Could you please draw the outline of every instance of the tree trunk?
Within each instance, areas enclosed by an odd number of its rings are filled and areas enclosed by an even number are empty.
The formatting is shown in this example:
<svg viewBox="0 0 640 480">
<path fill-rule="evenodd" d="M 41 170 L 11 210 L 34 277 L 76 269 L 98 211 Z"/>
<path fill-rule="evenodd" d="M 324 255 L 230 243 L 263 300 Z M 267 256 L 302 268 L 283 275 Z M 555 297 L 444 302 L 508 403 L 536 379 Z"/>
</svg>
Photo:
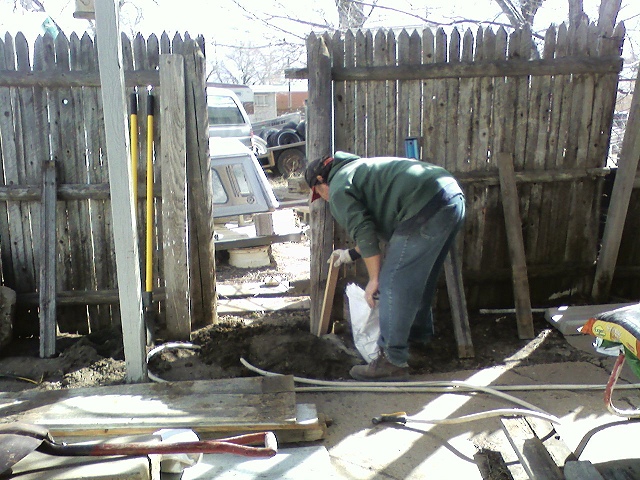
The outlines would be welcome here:
<svg viewBox="0 0 640 480">
<path fill-rule="evenodd" d="M 366 20 L 366 17 L 360 4 L 350 0 L 335 0 L 339 15 L 339 29 L 357 28 L 361 28 Z"/>
<path fill-rule="evenodd" d="M 615 27 L 617 16 L 621 7 L 621 0 L 601 0 L 599 11 L 598 27 L 604 29 L 608 34 L 612 33 Z"/>
</svg>

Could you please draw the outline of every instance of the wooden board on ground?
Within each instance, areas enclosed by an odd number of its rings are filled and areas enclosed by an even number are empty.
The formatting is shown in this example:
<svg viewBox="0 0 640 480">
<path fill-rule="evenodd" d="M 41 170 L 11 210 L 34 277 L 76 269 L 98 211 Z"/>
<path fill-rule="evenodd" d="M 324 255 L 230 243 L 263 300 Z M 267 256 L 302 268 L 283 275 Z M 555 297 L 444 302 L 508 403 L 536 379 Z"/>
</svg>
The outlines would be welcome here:
<svg viewBox="0 0 640 480">
<path fill-rule="evenodd" d="M 201 381 L 135 384 L 50 391 L 30 391 L 0 394 L 0 410 L 3 414 L 2 423 L 21 422 L 43 425 L 55 436 L 129 435 L 150 433 L 163 428 L 190 428 L 199 433 L 301 429 L 319 430 L 318 420 L 309 418 L 315 411 L 315 407 L 301 411 L 295 403 L 293 376 L 256 377 Z M 299 420 L 301 414 L 306 417 Z"/>
<path fill-rule="evenodd" d="M 274 311 L 285 311 L 310 310 L 310 301 L 309 296 L 298 296 L 296 297 L 275 297 L 271 298 L 267 297 L 263 298 L 256 297 L 252 298 L 239 298 L 227 300 L 223 300 L 219 299 L 217 307 L 218 314 L 227 314 L 253 312 Z"/>
<path fill-rule="evenodd" d="M 620 304 L 608 304 L 577 306 L 563 306 L 554 308 L 550 308 L 545 311 L 545 319 L 564 335 L 581 335 L 578 329 L 583 326 L 585 322 L 594 316 L 600 313 L 606 312 L 627 306 L 634 305 L 634 303 L 622 303 Z"/>
<path fill-rule="evenodd" d="M 558 480 L 563 480 L 563 475 L 542 442 L 535 434 L 524 417 L 503 417 L 501 420 L 503 430 L 516 454 L 522 466 L 529 477 L 533 479 Z"/>
<path fill-rule="evenodd" d="M 319 336 L 329 333 L 330 320 L 338 277 L 339 271 L 339 267 L 335 267 L 336 256 L 332 254 L 330 258 L 328 274 L 325 287 L 325 290 L 318 329 L 315 333 L 318 337 Z"/>
</svg>

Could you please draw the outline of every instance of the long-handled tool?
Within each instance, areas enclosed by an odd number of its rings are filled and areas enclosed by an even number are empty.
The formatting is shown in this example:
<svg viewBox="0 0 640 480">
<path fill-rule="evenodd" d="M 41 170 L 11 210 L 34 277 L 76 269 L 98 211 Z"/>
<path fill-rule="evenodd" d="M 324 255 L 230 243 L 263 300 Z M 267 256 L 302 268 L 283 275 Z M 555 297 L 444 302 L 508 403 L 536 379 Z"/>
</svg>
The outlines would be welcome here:
<svg viewBox="0 0 640 480">
<path fill-rule="evenodd" d="M 138 155 L 138 106 L 137 91 L 134 90 L 134 92 L 130 94 L 130 143 L 131 165 L 131 170 L 133 189 L 133 201 L 134 211 L 137 215 L 138 201 L 138 183 L 137 185 Z"/>
<path fill-rule="evenodd" d="M 153 154 L 154 140 L 153 136 L 154 128 L 154 112 L 155 100 L 151 90 L 149 89 L 147 99 L 147 133 L 146 164 L 146 235 L 145 250 L 146 254 L 145 275 L 145 291 L 143 297 L 143 301 L 145 324 L 149 332 L 153 332 L 154 315 L 153 306 L 153 233 L 154 205 L 153 186 L 154 182 L 153 169 Z M 152 339 L 148 339 L 152 345 Z"/>
<path fill-rule="evenodd" d="M 273 432 L 260 432 L 214 440 L 186 442 L 166 443 L 127 443 L 75 444 L 57 443 L 46 428 L 38 425 L 19 423 L 0 424 L 0 475 L 6 472 L 19 461 L 34 451 L 57 456 L 110 456 L 114 455 L 133 456 L 152 454 L 205 453 L 219 454 L 227 453 L 251 457 L 271 457 L 277 454 L 277 441 Z M 263 446 L 249 446 L 254 444 L 262 444 Z"/>
</svg>

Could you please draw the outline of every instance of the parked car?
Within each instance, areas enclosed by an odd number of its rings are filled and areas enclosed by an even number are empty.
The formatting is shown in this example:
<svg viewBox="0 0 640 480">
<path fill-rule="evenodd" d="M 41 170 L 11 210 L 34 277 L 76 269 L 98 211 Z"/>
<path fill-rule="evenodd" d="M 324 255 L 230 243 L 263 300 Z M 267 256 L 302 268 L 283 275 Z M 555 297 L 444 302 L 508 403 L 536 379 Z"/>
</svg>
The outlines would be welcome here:
<svg viewBox="0 0 640 480">
<path fill-rule="evenodd" d="M 207 87 L 207 97 L 209 124 L 209 137 L 235 138 L 250 149 L 252 149 L 252 126 L 248 115 L 238 97 L 232 90 L 223 88 L 213 87 Z"/>
</svg>

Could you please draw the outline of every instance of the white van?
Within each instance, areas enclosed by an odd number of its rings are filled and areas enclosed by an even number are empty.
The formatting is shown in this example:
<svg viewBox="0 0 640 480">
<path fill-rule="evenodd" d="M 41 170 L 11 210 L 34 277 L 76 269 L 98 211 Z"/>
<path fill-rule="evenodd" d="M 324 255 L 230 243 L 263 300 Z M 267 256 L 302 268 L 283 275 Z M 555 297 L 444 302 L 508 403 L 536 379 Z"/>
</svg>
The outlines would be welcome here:
<svg viewBox="0 0 640 480">
<path fill-rule="evenodd" d="M 209 137 L 237 138 L 243 144 L 252 150 L 252 128 L 250 119 L 238 97 L 233 91 L 225 88 L 211 87 L 207 87 L 207 96 L 209 127 Z"/>
</svg>

